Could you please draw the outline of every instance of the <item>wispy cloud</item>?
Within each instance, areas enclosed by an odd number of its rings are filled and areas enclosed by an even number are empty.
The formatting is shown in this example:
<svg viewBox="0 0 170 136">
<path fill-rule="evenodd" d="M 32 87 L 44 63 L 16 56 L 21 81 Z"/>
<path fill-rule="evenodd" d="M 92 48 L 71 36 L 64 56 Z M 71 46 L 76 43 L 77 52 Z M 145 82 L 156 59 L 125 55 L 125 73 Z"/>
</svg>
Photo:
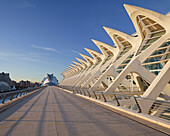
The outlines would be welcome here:
<svg viewBox="0 0 170 136">
<path fill-rule="evenodd" d="M 26 53 L 18 52 L 10 52 L 0 51 L 0 64 L 2 61 L 6 63 L 3 64 L 8 64 L 9 66 L 11 62 L 24 62 L 28 63 L 27 62 L 31 64 L 32 63 L 41 64 L 43 63 L 50 64 L 54 65 L 56 63 L 53 63 L 58 61 L 59 62 L 61 61 L 54 57 L 51 57 L 51 54 L 44 53 L 30 52 L 24 52 Z"/>
<path fill-rule="evenodd" d="M 0 60 L 10 60 L 14 59 L 14 60 L 18 59 L 16 60 L 20 59 L 21 60 L 34 61 L 41 61 L 41 58 L 37 56 L 33 55 L 29 54 L 31 53 L 23 54 L 19 53 L 7 52 L 0 52 Z"/>
<path fill-rule="evenodd" d="M 53 48 L 44 47 L 35 45 L 32 45 L 33 48 L 42 49 L 43 50 L 50 51 L 58 53 L 62 53 L 61 52 Z"/>
<path fill-rule="evenodd" d="M 74 50 L 71 50 L 71 52 L 76 53 L 80 54 L 79 53 L 79 52 Z"/>
</svg>

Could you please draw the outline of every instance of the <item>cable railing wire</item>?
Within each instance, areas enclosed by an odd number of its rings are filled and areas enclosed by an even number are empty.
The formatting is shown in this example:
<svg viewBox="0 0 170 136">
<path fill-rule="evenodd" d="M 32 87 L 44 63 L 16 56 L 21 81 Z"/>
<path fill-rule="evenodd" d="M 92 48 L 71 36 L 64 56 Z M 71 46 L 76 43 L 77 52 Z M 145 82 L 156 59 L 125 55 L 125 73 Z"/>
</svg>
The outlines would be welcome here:
<svg viewBox="0 0 170 136">
<path fill-rule="evenodd" d="M 148 98 L 143 97 L 139 96 L 142 94 L 138 94 L 134 95 L 133 92 L 129 91 L 128 93 L 127 90 L 124 94 L 121 92 L 114 93 L 101 91 L 90 90 L 86 88 L 82 88 L 66 86 L 59 86 L 66 89 L 67 89 L 71 91 L 75 94 L 80 94 L 86 96 L 103 101 L 104 102 L 110 103 L 111 102 L 116 104 L 116 106 L 121 106 L 129 108 L 138 112 L 138 113 L 142 113 L 142 108 L 141 110 L 140 102 L 141 100 L 147 102 L 151 101 L 153 103 L 149 109 L 148 114 L 151 115 L 160 117 L 166 119 L 170 120 L 170 101 L 168 100 L 163 100 Z M 133 103 L 128 105 L 124 104 L 121 104 L 124 99 L 126 101 L 130 100 L 134 102 Z"/>
</svg>

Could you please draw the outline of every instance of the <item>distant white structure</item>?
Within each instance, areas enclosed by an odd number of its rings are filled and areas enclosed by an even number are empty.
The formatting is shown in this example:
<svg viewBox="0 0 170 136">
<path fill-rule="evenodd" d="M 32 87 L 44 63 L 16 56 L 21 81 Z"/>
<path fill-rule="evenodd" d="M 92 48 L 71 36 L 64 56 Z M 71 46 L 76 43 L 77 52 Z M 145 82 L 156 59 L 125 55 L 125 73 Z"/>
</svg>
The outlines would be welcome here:
<svg viewBox="0 0 170 136">
<path fill-rule="evenodd" d="M 42 82 L 42 85 L 40 86 L 53 85 L 58 85 L 58 81 L 56 77 L 52 74 L 47 74 L 46 78 L 45 76 Z"/>
<path fill-rule="evenodd" d="M 12 90 L 16 90 L 15 84 L 14 86 L 13 84 Z"/>
</svg>

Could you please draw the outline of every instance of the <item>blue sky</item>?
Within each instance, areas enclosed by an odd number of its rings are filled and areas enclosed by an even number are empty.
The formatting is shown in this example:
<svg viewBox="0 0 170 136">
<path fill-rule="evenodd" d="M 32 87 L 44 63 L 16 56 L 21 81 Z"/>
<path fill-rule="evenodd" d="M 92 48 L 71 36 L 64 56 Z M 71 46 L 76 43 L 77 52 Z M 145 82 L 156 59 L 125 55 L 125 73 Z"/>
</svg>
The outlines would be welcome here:
<svg viewBox="0 0 170 136">
<path fill-rule="evenodd" d="M 131 34 L 135 32 L 135 30 L 129 17 L 122 4 L 129 4 L 138 6 L 156 11 L 165 14 L 170 11 L 170 0 L 0 0 L 0 72 L 6 72 L 10 73 L 11 79 L 19 81 L 22 80 L 41 81 L 44 76 L 48 73 L 54 73 L 60 81 L 62 78 L 61 73 L 77 57 L 81 58 L 78 52 L 88 55 L 88 53 L 82 48 L 90 48 L 99 51 L 97 47 L 92 43 L 91 39 L 95 39 L 109 44 L 114 45 L 110 38 L 104 30 L 102 26 L 106 26 L 112 28 Z"/>
</svg>

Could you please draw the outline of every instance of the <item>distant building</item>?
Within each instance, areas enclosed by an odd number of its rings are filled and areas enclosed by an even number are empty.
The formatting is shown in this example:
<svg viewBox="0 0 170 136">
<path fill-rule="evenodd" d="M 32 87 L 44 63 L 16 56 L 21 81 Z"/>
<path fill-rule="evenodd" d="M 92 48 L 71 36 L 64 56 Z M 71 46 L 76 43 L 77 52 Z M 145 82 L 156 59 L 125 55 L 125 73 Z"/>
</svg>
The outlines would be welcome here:
<svg viewBox="0 0 170 136">
<path fill-rule="evenodd" d="M 16 81 L 12 80 L 12 85 L 15 85 L 15 87 L 17 83 L 16 82 Z"/>
<path fill-rule="evenodd" d="M 0 82 L 5 82 L 9 84 L 11 87 L 12 83 L 12 82 L 9 76 L 9 73 L 5 73 L 3 72 L 1 73 L 0 74 Z"/>
<path fill-rule="evenodd" d="M 12 82 L 9 76 L 9 73 L 5 73 L 4 72 L 0 73 L 0 91 L 12 90 L 11 89 L 10 85 L 11 86 L 12 86 Z"/>
<path fill-rule="evenodd" d="M 18 82 L 15 81 L 10 79 L 9 74 L 10 73 L 6 73 L 2 72 L 1 74 L 0 72 L 0 92 L 3 91 L 15 90 L 31 87 L 37 87 L 41 85 L 41 83 L 36 82 L 32 82 L 28 80 L 24 81 L 25 80 L 22 80 Z"/>
<path fill-rule="evenodd" d="M 14 81 L 12 81 L 12 86 L 15 86 L 17 90 L 18 89 L 19 89 L 31 87 L 37 87 L 41 85 L 41 83 L 36 82 L 32 82 L 28 80 L 24 81 L 25 80 L 22 80 L 18 82 Z"/>
<path fill-rule="evenodd" d="M 41 85 L 40 83 L 36 82 L 32 84 L 35 86 L 33 87 L 37 87 Z"/>
<path fill-rule="evenodd" d="M 46 78 L 45 76 L 42 82 L 42 85 L 40 86 L 51 85 L 58 85 L 58 81 L 56 77 L 52 74 L 47 74 Z"/>
<path fill-rule="evenodd" d="M 11 88 L 8 83 L 4 82 L 0 82 L 0 92 L 4 91 L 11 90 Z"/>
<path fill-rule="evenodd" d="M 18 83 L 20 83 L 20 86 L 26 88 L 26 87 L 30 87 L 31 83 L 31 82 L 27 80 L 28 81 L 24 81 L 22 80 Z"/>
</svg>

